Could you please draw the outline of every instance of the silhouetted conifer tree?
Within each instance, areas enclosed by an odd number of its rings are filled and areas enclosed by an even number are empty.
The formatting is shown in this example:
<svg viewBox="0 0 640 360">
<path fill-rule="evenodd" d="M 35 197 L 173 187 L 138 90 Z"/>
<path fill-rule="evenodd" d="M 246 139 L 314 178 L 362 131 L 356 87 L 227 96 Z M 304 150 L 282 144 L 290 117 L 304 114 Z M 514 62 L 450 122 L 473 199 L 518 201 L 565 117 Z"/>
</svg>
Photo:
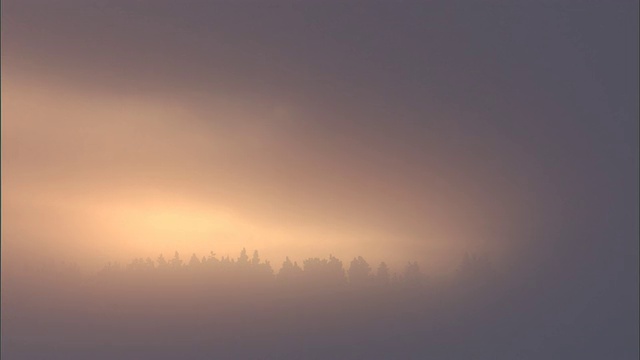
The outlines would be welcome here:
<svg viewBox="0 0 640 360">
<path fill-rule="evenodd" d="M 181 260 L 178 252 L 176 251 L 175 250 L 174 256 L 171 261 L 170 265 L 175 268 L 178 268 L 182 266 L 182 260 Z"/>
<path fill-rule="evenodd" d="M 380 284 L 385 285 L 389 284 L 390 280 L 390 272 L 388 267 L 385 262 L 381 262 L 376 272 L 376 282 Z"/>
<path fill-rule="evenodd" d="M 353 285 L 365 285 L 371 283 L 371 268 L 364 258 L 359 256 L 351 261 L 350 266 L 348 272 L 349 278 L 349 282 Z"/>
<path fill-rule="evenodd" d="M 201 263 L 199 259 L 198 258 L 194 252 L 191 257 L 189 262 L 189 266 L 192 268 L 194 268 L 198 267 Z"/>
<path fill-rule="evenodd" d="M 241 266 L 247 265 L 249 262 L 249 260 L 246 249 L 244 248 L 243 248 L 237 261 L 237 264 Z"/>
</svg>

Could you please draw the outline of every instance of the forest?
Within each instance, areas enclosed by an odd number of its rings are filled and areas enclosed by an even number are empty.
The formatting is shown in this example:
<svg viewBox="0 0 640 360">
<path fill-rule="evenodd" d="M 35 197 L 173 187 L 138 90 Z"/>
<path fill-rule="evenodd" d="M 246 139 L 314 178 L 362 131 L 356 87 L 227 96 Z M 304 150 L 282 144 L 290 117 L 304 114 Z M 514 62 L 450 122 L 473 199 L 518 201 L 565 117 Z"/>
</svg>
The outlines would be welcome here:
<svg viewBox="0 0 640 360">
<path fill-rule="evenodd" d="M 255 251 L 251 253 L 243 248 L 238 257 L 218 256 L 212 252 L 203 258 L 195 255 L 184 261 L 176 251 L 172 257 L 138 258 L 126 264 L 109 263 L 95 274 L 86 274 L 70 264 L 42 264 L 28 269 L 29 276 L 7 276 L 3 279 L 2 310 L 3 341 L 2 352 L 7 358 L 94 359 L 182 358 L 197 359 L 350 359 L 423 358 L 427 355 L 466 354 L 469 349 L 453 349 L 448 344 L 466 333 L 466 328 L 498 308 L 489 301 L 488 295 L 496 292 L 499 278 L 486 257 L 471 255 L 464 256 L 453 276 L 443 279 L 423 274 L 417 262 L 407 262 L 405 267 L 396 272 L 383 262 L 372 266 L 361 255 L 346 263 L 336 257 L 304 259 L 300 264 L 287 258 L 277 271 Z M 468 342 L 474 353 L 479 350 Z"/>
</svg>

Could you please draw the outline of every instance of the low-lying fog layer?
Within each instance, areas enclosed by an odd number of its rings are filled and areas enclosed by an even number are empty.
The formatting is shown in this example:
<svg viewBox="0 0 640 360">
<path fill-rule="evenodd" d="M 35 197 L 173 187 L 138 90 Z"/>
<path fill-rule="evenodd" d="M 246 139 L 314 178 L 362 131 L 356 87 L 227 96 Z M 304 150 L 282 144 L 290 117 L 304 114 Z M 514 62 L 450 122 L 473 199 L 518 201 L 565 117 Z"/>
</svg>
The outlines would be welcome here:
<svg viewBox="0 0 640 360">
<path fill-rule="evenodd" d="M 418 263 L 409 263 L 400 272 L 392 272 L 386 264 L 369 264 L 362 256 L 345 263 L 335 257 L 306 259 L 299 264 L 287 259 L 277 272 L 255 252 L 251 257 L 243 250 L 237 259 L 210 255 L 200 258 L 194 255 L 184 262 L 177 253 L 170 258 L 137 259 L 126 265 L 110 264 L 96 274 L 86 275 L 69 265 L 44 264 L 21 268 L 21 274 L 3 278 L 2 307 L 2 359 L 307 359 L 538 359 L 542 358 L 631 359 L 637 352 L 632 345 L 634 340 L 612 336 L 605 330 L 626 325 L 585 310 L 587 299 L 551 298 L 542 300 L 535 294 L 542 284 L 519 283 L 495 270 L 486 258 L 471 255 L 463 257 L 456 271 L 447 277 L 432 277 L 422 272 Z"/>
</svg>

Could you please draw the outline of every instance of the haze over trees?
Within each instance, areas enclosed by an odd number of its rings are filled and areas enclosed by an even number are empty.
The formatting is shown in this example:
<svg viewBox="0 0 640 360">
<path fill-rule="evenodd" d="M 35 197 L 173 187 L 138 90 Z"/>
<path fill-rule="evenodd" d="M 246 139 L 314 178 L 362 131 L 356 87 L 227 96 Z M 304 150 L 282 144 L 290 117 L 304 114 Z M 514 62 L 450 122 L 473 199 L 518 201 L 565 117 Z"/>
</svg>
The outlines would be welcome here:
<svg viewBox="0 0 640 360">
<path fill-rule="evenodd" d="M 169 260 L 162 254 L 155 259 L 149 258 L 135 258 L 129 264 L 109 263 L 91 278 L 93 282 L 106 281 L 113 277 L 124 277 L 129 281 L 140 277 L 149 276 L 158 277 L 164 281 L 178 278 L 186 283 L 198 283 L 219 284 L 250 283 L 256 286 L 273 286 L 277 284 L 305 288 L 311 287 L 320 289 L 325 288 L 346 287 L 353 288 L 391 286 L 428 286 L 428 276 L 422 272 L 417 262 L 408 262 L 398 272 L 393 272 L 385 262 L 381 262 L 373 267 L 361 256 L 357 256 L 345 265 L 343 261 L 332 255 L 325 258 L 314 257 L 305 259 L 299 264 L 287 257 L 276 272 L 270 261 L 261 259 L 258 251 L 253 251 L 250 258 L 246 249 L 242 249 L 238 257 L 223 256 L 219 257 L 212 251 L 206 256 L 199 257 L 195 254 L 190 255 L 189 260 L 185 262 L 177 250 Z M 465 254 L 455 273 L 456 281 L 463 283 L 479 285 L 491 280 L 493 270 L 488 259 L 483 256 Z"/>
<path fill-rule="evenodd" d="M 180 253 L 135 259 L 126 264 L 110 263 L 93 275 L 83 274 L 71 265 L 50 263 L 33 267 L 18 282 L 16 275 L 3 285 L 3 331 L 3 357 L 16 358 L 81 359 L 85 358 L 156 359 L 160 358 L 219 359 L 382 358 L 438 354 L 437 345 L 450 335 L 429 333 L 443 324 L 430 320 L 444 315 L 456 317 L 456 307 L 442 305 L 455 295 L 455 288 L 463 284 L 457 276 L 445 282 L 431 282 L 414 261 L 394 273 L 385 262 L 371 266 L 361 255 L 346 263 L 334 256 L 308 258 L 299 263 L 288 258 L 275 270 L 270 262 L 261 258 L 258 252 L 243 249 L 237 257 L 219 256 L 213 252 L 203 256 L 192 254 L 184 258 Z M 495 277 L 488 273 L 482 277 L 484 288 L 475 287 L 475 294 L 486 293 Z M 477 261 L 480 257 L 467 257 L 462 263 L 460 273 Z M 464 286 L 473 283 L 476 276 L 464 276 Z M 383 340 L 390 336 L 399 340 Z"/>
<path fill-rule="evenodd" d="M 536 295 L 528 290 L 533 285 L 495 269 L 487 257 L 466 253 L 449 277 L 432 277 L 422 271 L 417 262 L 407 262 L 403 268 L 391 269 L 386 263 L 372 264 L 359 255 L 346 263 L 334 256 L 309 258 L 299 262 L 287 257 L 277 269 L 256 251 L 242 250 L 237 257 L 221 256 L 211 252 L 205 256 L 173 254 L 134 259 L 127 264 L 109 263 L 97 273 L 86 275 L 70 264 L 43 263 L 24 269 L 21 275 L 3 273 L 2 312 L 2 351 L 3 359 L 231 359 L 411 359 L 438 358 L 465 359 L 528 359 L 551 358 L 558 353 L 594 359 L 606 352 L 618 359 L 632 358 L 629 347 L 614 347 L 618 340 L 609 340 L 599 345 L 600 353 L 587 346 L 575 346 L 585 330 L 565 321 L 572 313 L 554 313 L 560 305 L 552 300 L 543 308 L 536 306 Z M 552 326 L 567 332 L 543 341 Z M 557 344 L 555 348 L 546 347 L 549 342 Z"/>
</svg>

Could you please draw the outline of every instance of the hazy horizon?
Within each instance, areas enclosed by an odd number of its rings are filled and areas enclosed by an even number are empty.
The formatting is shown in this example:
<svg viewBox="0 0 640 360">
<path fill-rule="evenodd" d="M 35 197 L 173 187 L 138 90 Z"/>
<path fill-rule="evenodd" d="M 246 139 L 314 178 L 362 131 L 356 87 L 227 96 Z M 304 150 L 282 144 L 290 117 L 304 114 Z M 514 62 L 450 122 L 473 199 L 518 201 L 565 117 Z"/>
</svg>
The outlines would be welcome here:
<svg viewBox="0 0 640 360">
<path fill-rule="evenodd" d="M 588 354 L 589 345 L 603 354 L 616 346 L 635 355 L 639 290 L 639 215 L 638 1 L 372 1 L 368 2 L 306 1 L 82 1 L 6 0 L 2 2 L 2 231 L 3 300 L 5 289 L 14 301 L 28 296 L 15 269 L 23 265 L 56 262 L 74 263 L 91 275 L 110 262 L 130 263 L 132 259 L 199 255 L 236 256 L 242 248 L 257 250 L 276 272 L 287 256 L 299 262 L 331 255 L 347 263 L 360 255 L 374 266 L 383 261 L 399 272 L 410 262 L 419 262 L 422 273 L 435 278 L 453 278 L 466 253 L 484 256 L 504 278 L 481 295 L 515 305 L 511 310 L 536 308 L 519 319 L 541 325 L 520 326 L 499 309 L 468 311 L 482 319 L 500 318 L 495 335 L 522 336 L 518 346 L 548 350 L 547 355 Z M 47 297 L 78 287 L 82 306 L 116 308 L 108 297 L 128 289 L 112 288 L 104 303 L 91 299 L 92 280 L 71 287 L 52 280 L 52 290 L 34 280 Z M 15 344 L 40 339 L 13 317 L 21 336 L 3 330 Z M 433 301 L 455 298 L 458 290 L 438 289 Z M 452 337 L 435 338 L 464 345 L 462 324 Z M 19 307 L 16 311 L 37 323 L 37 311 Z M 392 307 L 379 310 L 397 320 L 403 316 Z M 566 335 L 548 330 L 560 321 Z M 596 328 L 611 334 L 598 343 Z M 377 319 L 373 310 L 360 315 L 370 321 Z M 315 301 L 332 303 L 327 293 Z M 413 301 L 406 293 L 393 301 Z M 15 295 L 6 283 L 18 286 Z"/>
</svg>

